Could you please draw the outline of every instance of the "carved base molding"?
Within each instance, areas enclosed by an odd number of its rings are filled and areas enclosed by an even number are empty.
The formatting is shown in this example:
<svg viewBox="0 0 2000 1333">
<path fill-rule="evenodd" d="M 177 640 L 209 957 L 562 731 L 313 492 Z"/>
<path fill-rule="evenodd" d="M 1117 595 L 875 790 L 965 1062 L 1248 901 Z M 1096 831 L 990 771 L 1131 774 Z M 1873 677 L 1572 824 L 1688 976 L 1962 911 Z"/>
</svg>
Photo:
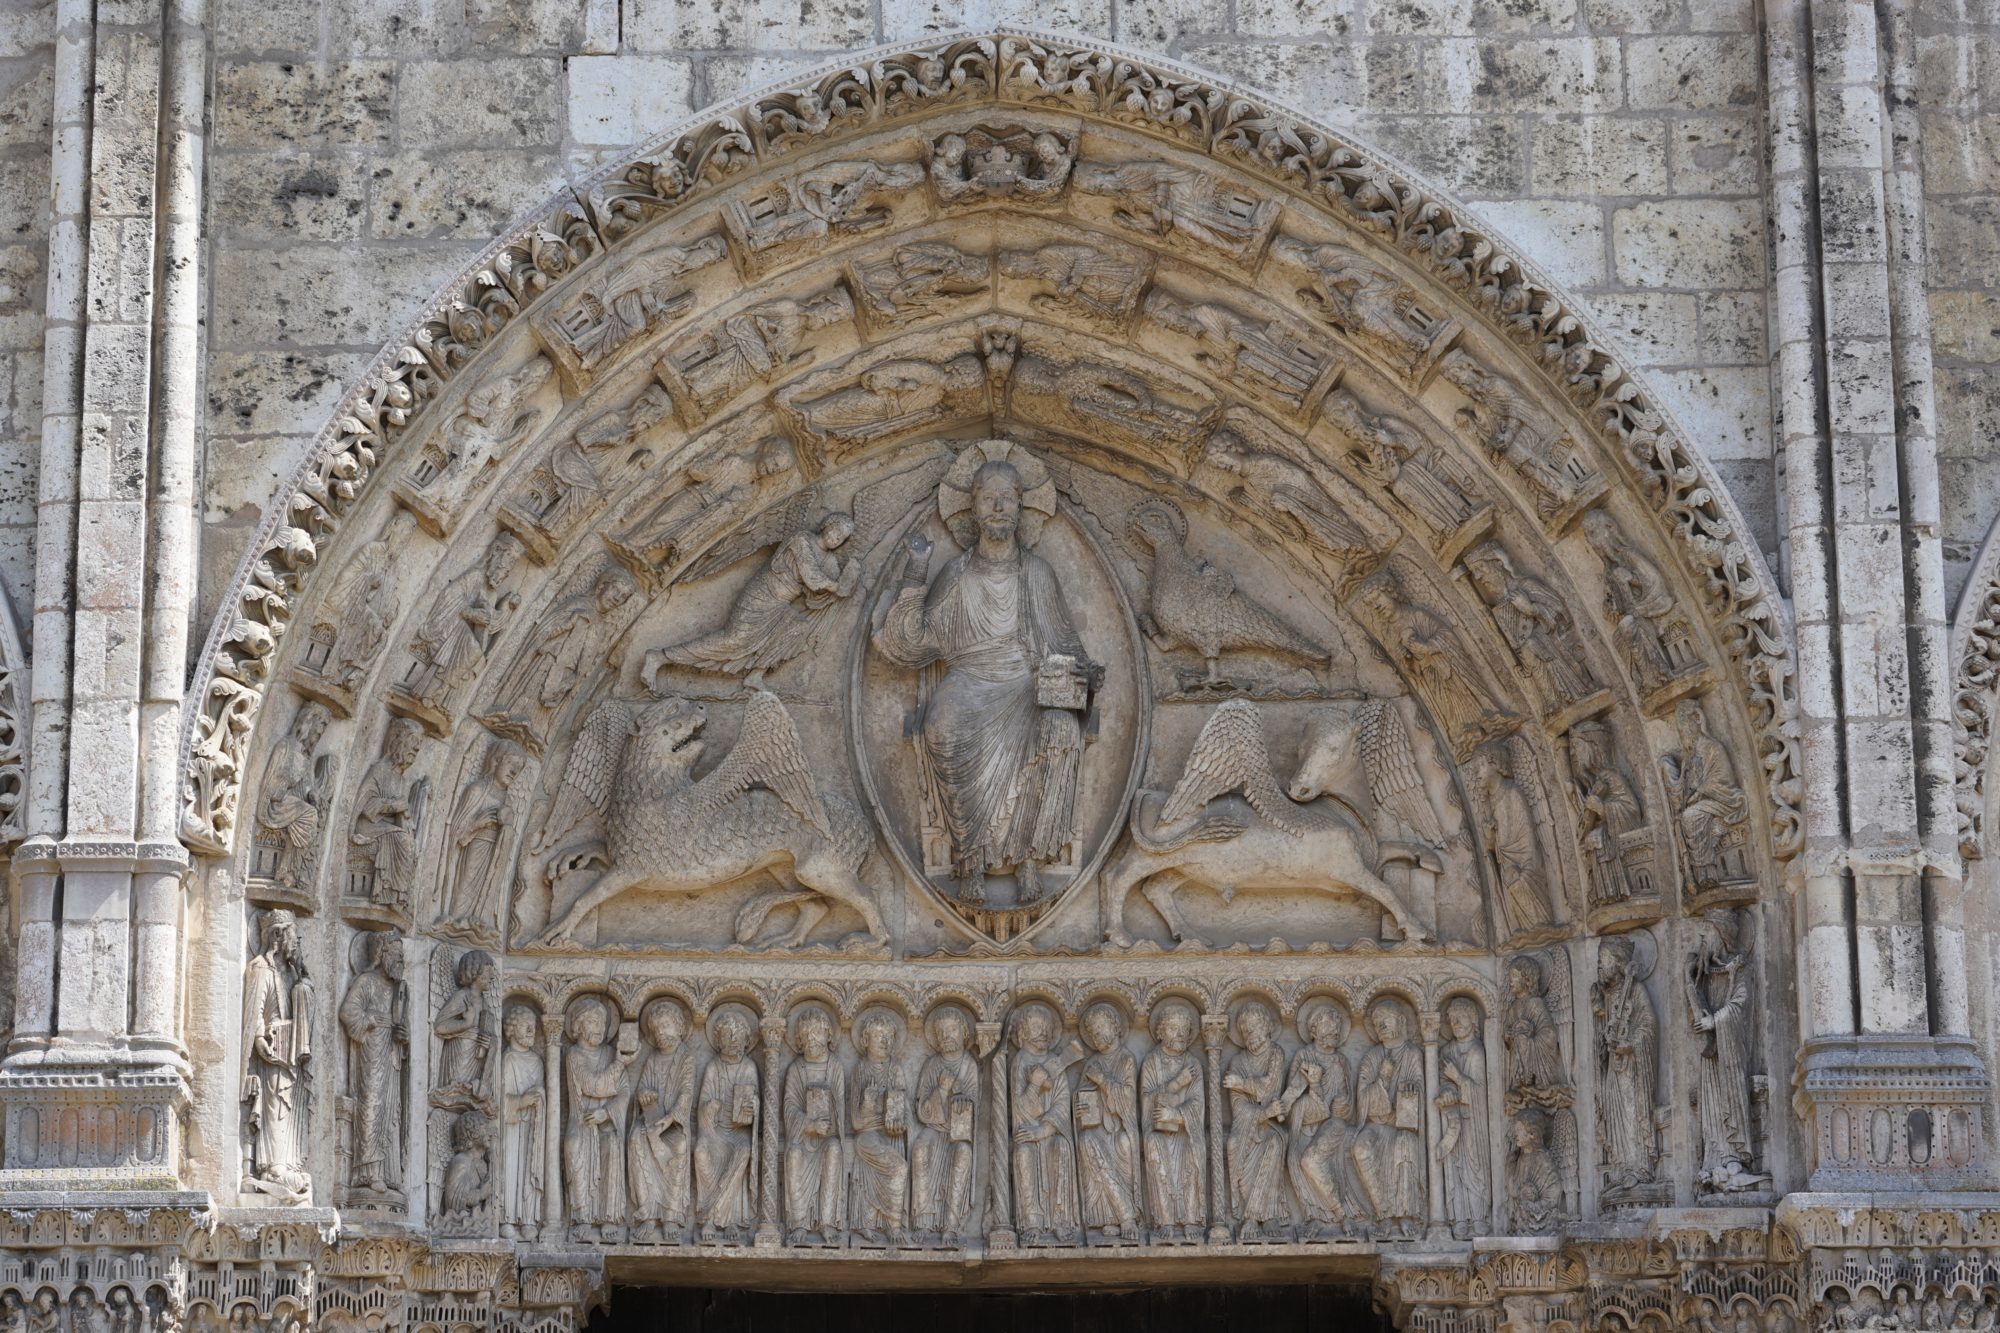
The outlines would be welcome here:
<svg viewBox="0 0 2000 1333">
<path fill-rule="evenodd" d="M 151 1063 L 119 1067 L 83 1057 L 69 1059 L 52 1052 L 31 1052 L 15 1056 L 0 1072 L 0 1122 L 4 1122 L 4 1155 L 0 1155 L 0 1200 L 12 1190 L 173 1190 L 177 1166 L 182 1159 L 183 1120 L 189 1104 L 189 1083 L 179 1068 Z"/>
<path fill-rule="evenodd" d="M 1969 1038 L 1927 1037 L 1846 1037 L 1816 1041 L 1801 1052 L 1802 1094 L 1809 1105 L 1816 1144 L 1811 1185 L 1817 1190 L 1958 1190 L 1990 1188 L 1996 1183 L 1985 1153 L 1985 1113 L 1992 1081 Z"/>
</svg>

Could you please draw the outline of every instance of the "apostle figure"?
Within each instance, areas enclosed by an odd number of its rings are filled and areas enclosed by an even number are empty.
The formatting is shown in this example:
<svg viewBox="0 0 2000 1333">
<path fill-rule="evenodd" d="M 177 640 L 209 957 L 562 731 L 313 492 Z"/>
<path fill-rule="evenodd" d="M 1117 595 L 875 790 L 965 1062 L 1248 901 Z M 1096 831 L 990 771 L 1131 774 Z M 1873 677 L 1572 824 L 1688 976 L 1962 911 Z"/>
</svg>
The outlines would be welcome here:
<svg viewBox="0 0 2000 1333">
<path fill-rule="evenodd" d="M 350 1046 L 350 1093 L 356 1105 L 352 1144 L 351 1182 L 355 1189 L 382 1195 L 399 1195 L 402 1183 L 402 1112 L 404 1065 L 409 1041 L 402 939 L 389 932 L 367 932 L 357 938 L 362 964 L 344 997 L 337 1016 Z"/>
<path fill-rule="evenodd" d="M 1705 913 L 1699 940 L 1687 967 L 1687 990 L 1693 1029 L 1701 1038 L 1697 1103 L 1700 1126 L 1700 1166 L 1697 1181 L 1705 1190 L 1719 1193 L 1740 1192 L 1768 1182 L 1768 1177 L 1755 1171 L 1756 1150 L 1750 1105 L 1751 1055 L 1754 1041 L 1752 991 L 1748 952 L 1739 946 L 1737 912 L 1724 908 Z"/>
<path fill-rule="evenodd" d="M 1376 1043 L 1363 1056 L 1356 1079 L 1359 1122 L 1354 1149 L 1355 1170 L 1376 1221 L 1378 1237 L 1405 1238 L 1415 1235 L 1424 1214 L 1425 1170 L 1421 1144 L 1423 1124 L 1423 1055 L 1414 1037 L 1408 1014 L 1399 1001 L 1383 997 L 1370 1008 L 1367 1018 Z"/>
<path fill-rule="evenodd" d="M 939 507 L 966 548 L 928 581 L 930 542 L 918 533 L 908 537 L 904 579 L 872 640 L 877 650 L 896 665 L 927 669 L 918 740 L 926 815 L 943 829 L 961 902 L 983 904 L 987 872 L 1016 869 L 1018 904 L 1039 899 L 1041 868 L 1072 858 L 1076 836 L 1074 803 L 1090 694 L 1102 680 L 1103 669 L 1089 659 L 1072 624 L 1056 574 L 1022 539 L 1024 521 L 1036 528 L 1053 510 L 1053 487 L 1041 462 L 1002 440 L 968 447 L 939 487 Z"/>
<path fill-rule="evenodd" d="M 302 1081 L 311 1055 L 312 985 L 299 950 L 296 922 L 290 910 L 278 909 L 266 913 L 261 925 L 261 951 L 247 965 L 244 992 L 244 1067 L 242 1095 L 247 1106 L 250 1134 L 249 1162 L 244 1189 L 270 1194 L 286 1202 L 305 1202 L 311 1183 L 305 1166 L 306 1088 Z"/>
<path fill-rule="evenodd" d="M 1439 1051 L 1439 1088 L 1433 1100 L 1439 1114 L 1440 1138 L 1438 1152 L 1443 1164 L 1444 1209 L 1455 1237 L 1468 1239 L 1489 1222 L 1491 1205 L 1488 1086 L 1482 1015 L 1477 1001 L 1460 995 L 1446 1005 L 1445 1022 L 1450 1038 Z"/>
<path fill-rule="evenodd" d="M 697 1054 L 686 1044 L 689 1016 L 677 1000 L 663 997 L 650 1001 L 639 1016 L 642 1034 L 651 1048 L 638 1065 L 626 1144 L 633 1241 L 642 1244 L 684 1240 L 693 1215 L 691 1163 L 698 1067 Z"/>
<path fill-rule="evenodd" d="M 899 1058 L 904 1029 L 900 1016 L 884 1007 L 873 1007 L 863 1012 L 855 1022 L 856 1039 L 862 1053 L 853 1075 L 852 1120 L 855 1136 L 855 1198 L 853 1224 L 857 1238 L 867 1245 L 900 1244 L 907 1236 L 907 1218 L 909 1102 L 904 1072 Z"/>
<path fill-rule="evenodd" d="M 1014 1196 L 1024 1245 L 1075 1244 L 1078 1240 L 1076 1166 L 1071 1134 L 1069 1068 L 1083 1058 L 1073 1043 L 1055 1050 L 1060 1025 L 1053 1010 L 1041 1002 L 1031 1002 L 1018 1011 L 1013 1024 L 1017 1051 L 1009 1070 L 1012 1124 Z"/>
<path fill-rule="evenodd" d="M 1284 1240 L 1292 1217 L 1284 1192 L 1288 1136 L 1284 1124 L 1285 1053 L 1275 1039 L 1277 1019 L 1270 1007 L 1254 1000 L 1243 1007 L 1234 1024 L 1241 1048 L 1232 1058 L 1222 1081 L 1230 1103 L 1227 1157 L 1231 1202 L 1240 1225 L 1238 1239 L 1244 1243 L 1264 1241 L 1267 1228 L 1280 1233 L 1268 1239 Z"/>
<path fill-rule="evenodd" d="M 418 838 L 428 780 L 411 780 L 409 771 L 419 754 L 423 734 L 419 724 L 405 717 L 391 718 L 382 745 L 381 756 L 366 769 L 356 794 L 350 843 L 372 867 L 371 901 L 389 906 L 408 907 L 420 850 Z"/>
<path fill-rule="evenodd" d="M 791 1043 L 796 1057 L 786 1070 L 782 1083 L 782 1123 L 784 1131 L 783 1194 L 788 1243 L 795 1245 L 834 1243 L 843 1224 L 843 1188 L 845 1181 L 844 1133 L 846 1077 L 831 1051 L 836 1031 L 833 1015 L 821 1004 L 802 1005 L 793 1018 Z"/>
<path fill-rule="evenodd" d="M 622 1128 L 625 1074 L 637 1053 L 617 1049 L 609 1040 L 614 1016 L 607 1001 L 589 996 L 576 1009 L 570 1024 L 571 1043 L 564 1057 L 564 1097 L 562 1153 L 568 1209 L 573 1239 L 586 1242 L 622 1239 L 625 1221 Z"/>
<path fill-rule="evenodd" d="M 1505 1044 L 1508 1053 L 1507 1090 L 1511 1097 L 1523 1096 L 1532 1101 L 1546 1100 L 1551 1089 L 1567 1089 L 1570 1085 L 1562 1054 L 1560 1033 L 1548 997 L 1547 981 L 1542 964 L 1532 955 L 1519 955 L 1509 962 L 1507 970 L 1509 997 L 1504 1008 Z"/>
<path fill-rule="evenodd" d="M 525 1003 L 509 1005 L 501 1023 L 505 1043 L 500 1062 L 502 1098 L 502 1159 L 507 1173 L 501 1234 L 514 1239 L 534 1239 L 539 1233 L 544 1187 L 545 1126 L 547 1114 L 546 1077 L 543 1055 L 535 1046 L 541 1027 L 539 1015 Z"/>
<path fill-rule="evenodd" d="M 1342 1232 L 1348 1225 L 1352 1200 L 1348 1180 L 1352 1152 L 1354 1101 L 1349 1065 L 1342 1051 L 1350 1031 L 1346 1014 L 1335 1002 L 1317 998 L 1302 1007 L 1298 1024 L 1306 1042 L 1292 1059 L 1284 1100 L 1289 1116 L 1290 1138 L 1287 1170 L 1306 1217 L 1305 1241 L 1317 1241 Z"/>
<path fill-rule="evenodd" d="M 1522 1233 L 1537 1234 L 1552 1231 L 1564 1221 L 1564 1194 L 1560 1171 L 1549 1145 L 1551 1118 L 1547 1113 L 1532 1105 L 1520 1109 L 1509 1123 L 1506 1179 L 1513 1226 Z"/>
<path fill-rule="evenodd" d="M 490 1057 L 497 1044 L 496 1017 L 490 993 L 497 972 L 493 958 L 483 950 L 471 949 L 459 956 L 454 969 L 455 987 L 432 1026 L 441 1047 L 432 1096 L 433 1105 L 455 1109 L 486 1106 L 490 1100 Z"/>
<path fill-rule="evenodd" d="M 969 1049 L 974 1030 L 970 1016 L 955 1004 L 945 1004 L 932 1011 L 924 1026 L 932 1052 L 919 1071 L 911 1149 L 911 1208 L 913 1225 L 921 1242 L 942 1244 L 962 1243 L 971 1218 L 973 1163 L 980 1078 L 976 1058 Z"/>
<path fill-rule="evenodd" d="M 1186 1000 L 1168 999 L 1155 1007 L 1150 1022 L 1157 1045 L 1144 1061 L 1141 1072 L 1146 1200 L 1156 1240 L 1171 1243 L 1199 1243 L 1206 1215 L 1205 1170 L 1206 1163 L 1205 1098 L 1201 1057 L 1190 1050 L 1200 1027 L 1198 1014 Z"/>
<path fill-rule="evenodd" d="M 746 1241 L 756 1219 L 757 1157 L 761 1105 L 758 1070 L 750 1055 L 758 1029 L 753 1015 L 740 1004 L 724 1004 L 709 1017 L 708 1034 L 715 1056 L 702 1074 L 697 1110 L 697 1128 L 694 1161 L 697 1209 L 704 1243 Z"/>
<path fill-rule="evenodd" d="M 445 865 L 442 898 L 443 925 L 477 942 L 496 945 L 500 942 L 500 915 L 505 889 L 505 866 L 500 854 L 511 806 L 510 790 L 527 764 L 527 754 L 509 740 L 495 739 L 485 750 L 479 776 L 464 788 L 450 814 L 446 834 Z"/>
<path fill-rule="evenodd" d="M 1138 1214 L 1137 1061 L 1124 1044 L 1125 1019 L 1112 1004 L 1101 1002 L 1089 1006 L 1078 1024 L 1091 1053 L 1081 1065 L 1074 1108 L 1078 1142 L 1078 1168 L 1082 1218 L 1086 1236 L 1137 1242 L 1141 1238 Z"/>
<path fill-rule="evenodd" d="M 1617 937 L 1603 941 L 1599 954 L 1598 980 L 1591 1000 L 1599 1044 L 1599 1081 L 1598 1104 L 1601 1147 L 1608 1185 L 1625 1188 L 1655 1180 L 1659 1158 L 1656 1116 L 1658 1021 L 1635 968 L 1635 945 L 1630 937 Z"/>
</svg>

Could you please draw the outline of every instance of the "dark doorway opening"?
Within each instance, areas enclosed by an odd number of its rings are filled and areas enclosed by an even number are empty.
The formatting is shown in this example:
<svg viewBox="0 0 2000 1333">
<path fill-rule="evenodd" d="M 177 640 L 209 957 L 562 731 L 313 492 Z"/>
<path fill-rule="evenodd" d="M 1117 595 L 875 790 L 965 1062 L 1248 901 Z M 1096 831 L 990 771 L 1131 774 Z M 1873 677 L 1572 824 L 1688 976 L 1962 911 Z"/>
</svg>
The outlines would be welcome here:
<svg viewBox="0 0 2000 1333">
<path fill-rule="evenodd" d="M 1122 1333 L 1127 1330 L 1248 1332 L 1387 1333 L 1393 1326 L 1373 1307 L 1368 1288 L 1352 1285 L 1294 1284 L 1259 1286 L 1160 1286 L 1140 1289 L 1039 1292 L 942 1291 L 867 1293 L 776 1292 L 717 1288 L 617 1287 L 609 1312 L 600 1312 L 585 1333 L 958 1333 Z"/>
</svg>

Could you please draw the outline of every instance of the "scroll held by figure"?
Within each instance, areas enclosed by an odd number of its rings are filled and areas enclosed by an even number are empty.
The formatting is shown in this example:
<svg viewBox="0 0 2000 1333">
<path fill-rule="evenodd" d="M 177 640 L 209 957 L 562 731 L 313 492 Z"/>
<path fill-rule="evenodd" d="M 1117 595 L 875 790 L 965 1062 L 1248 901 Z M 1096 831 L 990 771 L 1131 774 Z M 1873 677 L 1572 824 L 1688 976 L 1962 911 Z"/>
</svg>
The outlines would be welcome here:
<svg viewBox="0 0 2000 1333">
<path fill-rule="evenodd" d="M 901 581 L 878 612 L 872 646 L 889 664 L 921 672 L 913 735 L 921 781 L 925 873 L 960 909 L 1010 908 L 1030 915 L 1057 892 L 1054 876 L 1072 877 L 1080 864 L 1077 794 L 1095 696 L 1105 676 L 1073 625 L 1062 584 L 1052 566 L 1031 548 L 1055 508 L 1055 487 L 1040 459 L 1006 440 L 989 440 L 965 447 L 938 486 L 937 510 L 962 550 L 932 575 L 930 539 L 915 531 L 905 539 Z M 993 878 L 1011 873 L 1004 887 Z"/>
</svg>

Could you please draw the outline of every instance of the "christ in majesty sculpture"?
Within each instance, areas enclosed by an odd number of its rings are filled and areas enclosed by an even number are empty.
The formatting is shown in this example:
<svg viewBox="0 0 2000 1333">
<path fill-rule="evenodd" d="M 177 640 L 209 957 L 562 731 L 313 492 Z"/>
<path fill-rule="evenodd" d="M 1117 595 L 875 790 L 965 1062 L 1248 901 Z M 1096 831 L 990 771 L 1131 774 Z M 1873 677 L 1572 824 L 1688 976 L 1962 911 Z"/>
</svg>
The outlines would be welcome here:
<svg viewBox="0 0 2000 1333">
<path fill-rule="evenodd" d="M 987 874 L 1015 871 L 1018 905 L 1033 903 L 1042 896 L 1041 870 L 1075 859 L 1077 786 L 1090 695 L 1103 683 L 1103 667 L 1090 660 L 1072 623 L 1055 571 L 1023 541 L 1024 518 L 1045 519 L 1054 506 L 1043 465 L 1003 440 L 971 446 L 941 483 L 939 507 L 965 549 L 930 580 L 931 542 L 919 532 L 908 536 L 904 578 L 873 637 L 875 649 L 896 665 L 927 670 L 916 735 L 927 823 L 943 829 L 959 902 L 973 907 L 985 902 Z"/>
</svg>

